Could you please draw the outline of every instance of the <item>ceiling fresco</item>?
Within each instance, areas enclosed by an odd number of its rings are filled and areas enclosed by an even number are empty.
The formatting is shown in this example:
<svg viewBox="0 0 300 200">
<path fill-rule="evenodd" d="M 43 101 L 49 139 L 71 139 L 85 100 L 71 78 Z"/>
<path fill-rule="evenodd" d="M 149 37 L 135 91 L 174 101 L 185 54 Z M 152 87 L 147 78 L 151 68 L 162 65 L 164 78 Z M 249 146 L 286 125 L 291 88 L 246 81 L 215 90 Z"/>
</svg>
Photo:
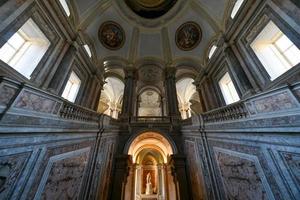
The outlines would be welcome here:
<svg viewBox="0 0 300 200">
<path fill-rule="evenodd" d="M 175 40 L 178 48 L 182 50 L 187 51 L 191 50 L 197 47 L 200 42 L 202 38 L 202 32 L 200 27 L 197 23 L 193 22 L 187 22 L 180 26 L 176 32 L 176 36 Z"/>
<path fill-rule="evenodd" d="M 115 22 L 111 21 L 107 21 L 109 22 L 104 22 L 101 26 L 99 30 L 99 39 L 104 46 L 109 49 L 113 50 L 120 49 L 123 45 L 125 41 L 125 35 L 124 31 L 120 25 Z"/>
</svg>

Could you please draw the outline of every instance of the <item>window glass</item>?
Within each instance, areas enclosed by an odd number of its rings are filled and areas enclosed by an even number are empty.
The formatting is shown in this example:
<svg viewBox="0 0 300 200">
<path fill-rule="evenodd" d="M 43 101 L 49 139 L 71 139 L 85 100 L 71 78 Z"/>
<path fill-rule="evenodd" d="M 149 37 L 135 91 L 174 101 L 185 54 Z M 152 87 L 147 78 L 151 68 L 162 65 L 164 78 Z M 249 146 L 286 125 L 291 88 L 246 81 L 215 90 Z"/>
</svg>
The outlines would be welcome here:
<svg viewBox="0 0 300 200">
<path fill-rule="evenodd" d="M 80 89 L 81 81 L 78 76 L 77 76 L 75 72 L 71 72 L 71 74 L 66 85 L 62 95 L 62 97 L 72 102 L 75 102 L 79 89 Z"/>
<path fill-rule="evenodd" d="M 210 50 L 208 57 L 210 59 L 214 54 L 217 49 L 217 46 L 215 45 L 213 45 Z"/>
<path fill-rule="evenodd" d="M 287 71 L 296 65 L 300 62 L 300 51 L 296 45 L 278 28 L 274 22 L 270 21 L 266 26 L 255 39 L 251 44 L 251 47 L 270 76 L 270 80 L 273 80 L 280 76 Z"/>
<path fill-rule="evenodd" d="M 88 45 L 84 45 L 84 48 L 87 53 L 89 57 L 92 57 L 92 54 L 90 49 Z"/>
<path fill-rule="evenodd" d="M 63 8 L 67 16 L 70 16 L 70 10 L 68 5 L 66 1 L 67 0 L 59 0 L 61 5 L 62 5 Z"/>
<path fill-rule="evenodd" d="M 236 0 L 236 3 L 235 3 L 231 13 L 231 18 L 233 19 L 236 15 L 238 12 L 244 1 L 245 0 Z"/>
<path fill-rule="evenodd" d="M 220 88 L 223 95 L 225 101 L 227 105 L 236 102 L 240 100 L 240 99 L 233 82 L 228 72 L 220 79 L 219 84 Z"/>
<path fill-rule="evenodd" d="M 0 48 L 0 59 L 6 63 L 27 78 L 30 79 L 32 73 L 46 52 L 50 45 L 50 43 L 46 36 L 43 33 L 32 19 L 29 19 L 17 32 L 13 34 L 11 38 Z"/>
</svg>

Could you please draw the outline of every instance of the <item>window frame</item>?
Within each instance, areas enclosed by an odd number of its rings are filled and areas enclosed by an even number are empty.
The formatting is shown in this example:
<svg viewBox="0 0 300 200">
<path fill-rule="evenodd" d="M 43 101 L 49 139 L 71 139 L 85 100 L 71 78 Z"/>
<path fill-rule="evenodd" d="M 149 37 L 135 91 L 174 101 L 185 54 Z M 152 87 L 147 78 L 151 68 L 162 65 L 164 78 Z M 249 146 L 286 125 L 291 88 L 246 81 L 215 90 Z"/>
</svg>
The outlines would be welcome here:
<svg viewBox="0 0 300 200">
<path fill-rule="evenodd" d="M 64 99 L 71 102 L 72 103 L 76 103 L 78 101 L 80 94 L 80 92 L 83 86 L 84 82 L 82 79 L 82 77 L 78 73 L 77 71 L 72 69 L 69 73 L 64 84 L 62 88 L 62 91 L 60 96 Z M 80 83 L 76 93 L 75 97 L 73 101 L 68 99 L 68 98 L 63 97 L 63 95 L 70 79 L 73 73 L 74 73 L 77 78 L 79 79 Z"/>
<path fill-rule="evenodd" d="M 237 4 L 239 0 L 236 0 L 232 6 L 229 14 L 230 19 L 233 20 L 238 17 L 239 14 L 243 8 L 243 7 L 245 4 L 247 0 L 246 1 L 244 0 L 240 0 L 242 1 L 240 5 L 237 9 L 234 15 L 235 16 L 231 16 L 233 15 L 234 8 L 235 9 Z"/>
<path fill-rule="evenodd" d="M 30 79 L 18 71 L 13 67 L 9 64 L 0 59 L 1 71 L 7 75 L 16 78 L 18 80 L 30 83 L 36 83 L 38 76 L 38 72 L 42 70 L 49 70 L 51 66 L 45 64 L 50 54 L 52 54 L 54 43 L 57 39 L 57 35 L 56 32 L 49 32 L 47 28 L 47 31 L 44 26 L 38 25 L 46 23 L 43 15 L 34 7 L 25 13 L 21 14 L 19 20 L 17 20 L 8 25 L 9 26 L 0 33 L 4 39 L 0 41 L 0 48 L 2 48 L 10 39 L 15 33 L 17 33 L 28 20 L 32 20 L 39 30 L 49 42 L 49 45 L 32 72 L 31 71 Z M 28 36 L 23 36 L 26 37 Z"/>
<path fill-rule="evenodd" d="M 270 5 L 266 5 L 258 14 L 254 16 L 250 19 L 248 24 L 241 33 L 237 44 L 239 48 L 241 48 L 242 55 L 244 55 L 244 61 L 247 69 L 250 73 L 248 75 L 251 81 L 255 86 L 256 90 L 263 91 L 274 88 L 279 85 L 287 82 L 291 83 L 298 82 L 294 77 L 295 73 L 299 74 L 300 70 L 300 64 L 297 65 L 272 81 L 271 81 L 268 73 L 265 69 L 261 62 L 250 45 L 257 36 L 271 20 L 275 23 L 278 28 L 299 48 L 300 44 L 299 33 L 287 22 L 283 16 L 275 12 Z"/>
<path fill-rule="evenodd" d="M 57 1 L 60 6 L 62 10 L 64 15 L 66 15 L 66 17 L 70 18 L 72 15 L 72 13 L 70 5 L 68 2 L 70 1 L 66 0 L 57 0 Z M 63 1 L 65 2 L 62 2 Z"/>
<path fill-rule="evenodd" d="M 218 90 L 220 93 L 221 98 L 222 96 L 222 101 L 226 106 L 239 102 L 241 100 L 241 96 L 240 94 L 237 86 L 229 71 L 227 70 L 225 70 L 221 73 L 220 73 L 217 79 L 217 83 L 215 84 L 218 86 Z M 220 81 L 228 74 L 229 77 L 232 83 L 236 93 L 239 99 L 239 100 L 229 103 L 226 102 L 226 100 L 225 96 L 223 92 L 223 90 L 220 84 Z"/>
<path fill-rule="evenodd" d="M 257 67 L 256 73 L 258 76 L 262 76 L 264 81 L 263 85 L 262 86 L 263 89 L 268 89 L 279 84 L 281 82 L 285 80 L 289 77 L 295 73 L 299 72 L 300 68 L 300 63 L 297 64 L 279 76 L 272 80 L 272 79 L 265 67 L 259 58 L 254 50 L 251 46 L 252 43 L 257 37 L 264 29 L 269 22 L 272 21 L 289 40 L 299 49 L 300 49 L 300 40 L 298 41 L 299 45 L 297 44 L 297 40 L 295 35 L 293 34 L 298 34 L 290 27 L 285 24 L 279 19 L 274 16 L 269 14 L 268 19 L 265 23 L 261 24 L 259 29 L 253 39 L 249 42 L 248 46 L 249 52 L 254 62 L 257 64 L 256 69 Z M 260 18 L 259 17 L 256 21 L 255 19 L 255 23 L 256 25 Z M 257 74 L 257 70 L 262 74 Z"/>
</svg>

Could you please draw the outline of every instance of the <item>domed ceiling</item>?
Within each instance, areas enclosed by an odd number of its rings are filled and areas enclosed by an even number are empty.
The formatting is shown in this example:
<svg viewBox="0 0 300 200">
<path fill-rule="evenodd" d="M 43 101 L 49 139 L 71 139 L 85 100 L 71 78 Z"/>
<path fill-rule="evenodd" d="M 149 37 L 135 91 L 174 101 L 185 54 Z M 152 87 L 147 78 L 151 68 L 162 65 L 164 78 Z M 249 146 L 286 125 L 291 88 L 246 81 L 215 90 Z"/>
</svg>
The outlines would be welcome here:
<svg viewBox="0 0 300 200">
<path fill-rule="evenodd" d="M 225 20 L 228 15 L 228 11 L 234 0 L 127 0 L 75 0 L 69 2 L 71 7 L 77 28 L 90 46 L 99 65 L 109 69 L 124 67 L 130 64 L 136 67 L 140 67 L 146 64 L 156 64 L 162 66 L 169 64 L 175 65 L 177 67 L 189 68 L 197 72 L 202 71 L 204 61 L 207 57 L 207 52 L 210 45 L 213 40 L 218 37 L 224 28 Z"/>
<path fill-rule="evenodd" d="M 126 4 L 131 8 L 131 10 L 137 14 L 142 17 L 151 19 L 160 17 L 165 14 L 176 4 L 177 0 L 125 0 Z"/>
</svg>

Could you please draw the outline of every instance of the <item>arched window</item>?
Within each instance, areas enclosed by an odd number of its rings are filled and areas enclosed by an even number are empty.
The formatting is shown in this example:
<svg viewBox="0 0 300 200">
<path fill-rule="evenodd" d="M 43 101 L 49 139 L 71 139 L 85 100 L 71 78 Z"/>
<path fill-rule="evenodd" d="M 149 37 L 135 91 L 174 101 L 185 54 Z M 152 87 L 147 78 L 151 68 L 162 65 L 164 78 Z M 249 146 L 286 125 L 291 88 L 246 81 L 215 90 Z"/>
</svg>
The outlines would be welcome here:
<svg viewBox="0 0 300 200">
<path fill-rule="evenodd" d="M 65 12 L 68 17 L 69 17 L 71 13 L 70 12 L 69 6 L 68 5 L 66 1 L 67 0 L 59 0 L 59 1 Z"/>
<path fill-rule="evenodd" d="M 212 45 L 209 51 L 208 58 L 211 59 L 211 58 L 214 54 L 217 49 L 217 46 L 216 45 Z"/>
<path fill-rule="evenodd" d="M 244 1 L 245 0 L 236 0 L 236 1 L 232 10 L 231 15 L 232 20 L 236 15 L 238 12 Z"/>
<path fill-rule="evenodd" d="M 191 117 L 192 115 L 193 108 L 195 107 L 196 103 L 195 101 L 191 101 L 195 93 L 197 93 L 196 90 L 196 86 L 193 84 L 194 80 L 195 79 L 189 78 L 183 78 L 176 83 L 177 96 L 178 100 L 178 104 L 180 113 L 181 113 L 182 119 L 186 119 Z"/>
<path fill-rule="evenodd" d="M 83 46 L 89 57 L 92 57 L 92 54 L 90 48 L 86 43 L 84 46 Z"/>
<path fill-rule="evenodd" d="M 99 113 L 103 113 L 116 119 L 119 117 L 119 113 L 121 112 L 122 104 L 122 98 L 124 91 L 124 84 L 120 79 L 113 77 L 109 77 L 105 79 L 106 84 L 103 86 L 103 90 L 101 94 L 100 100 L 98 106 L 98 111 Z"/>
</svg>

